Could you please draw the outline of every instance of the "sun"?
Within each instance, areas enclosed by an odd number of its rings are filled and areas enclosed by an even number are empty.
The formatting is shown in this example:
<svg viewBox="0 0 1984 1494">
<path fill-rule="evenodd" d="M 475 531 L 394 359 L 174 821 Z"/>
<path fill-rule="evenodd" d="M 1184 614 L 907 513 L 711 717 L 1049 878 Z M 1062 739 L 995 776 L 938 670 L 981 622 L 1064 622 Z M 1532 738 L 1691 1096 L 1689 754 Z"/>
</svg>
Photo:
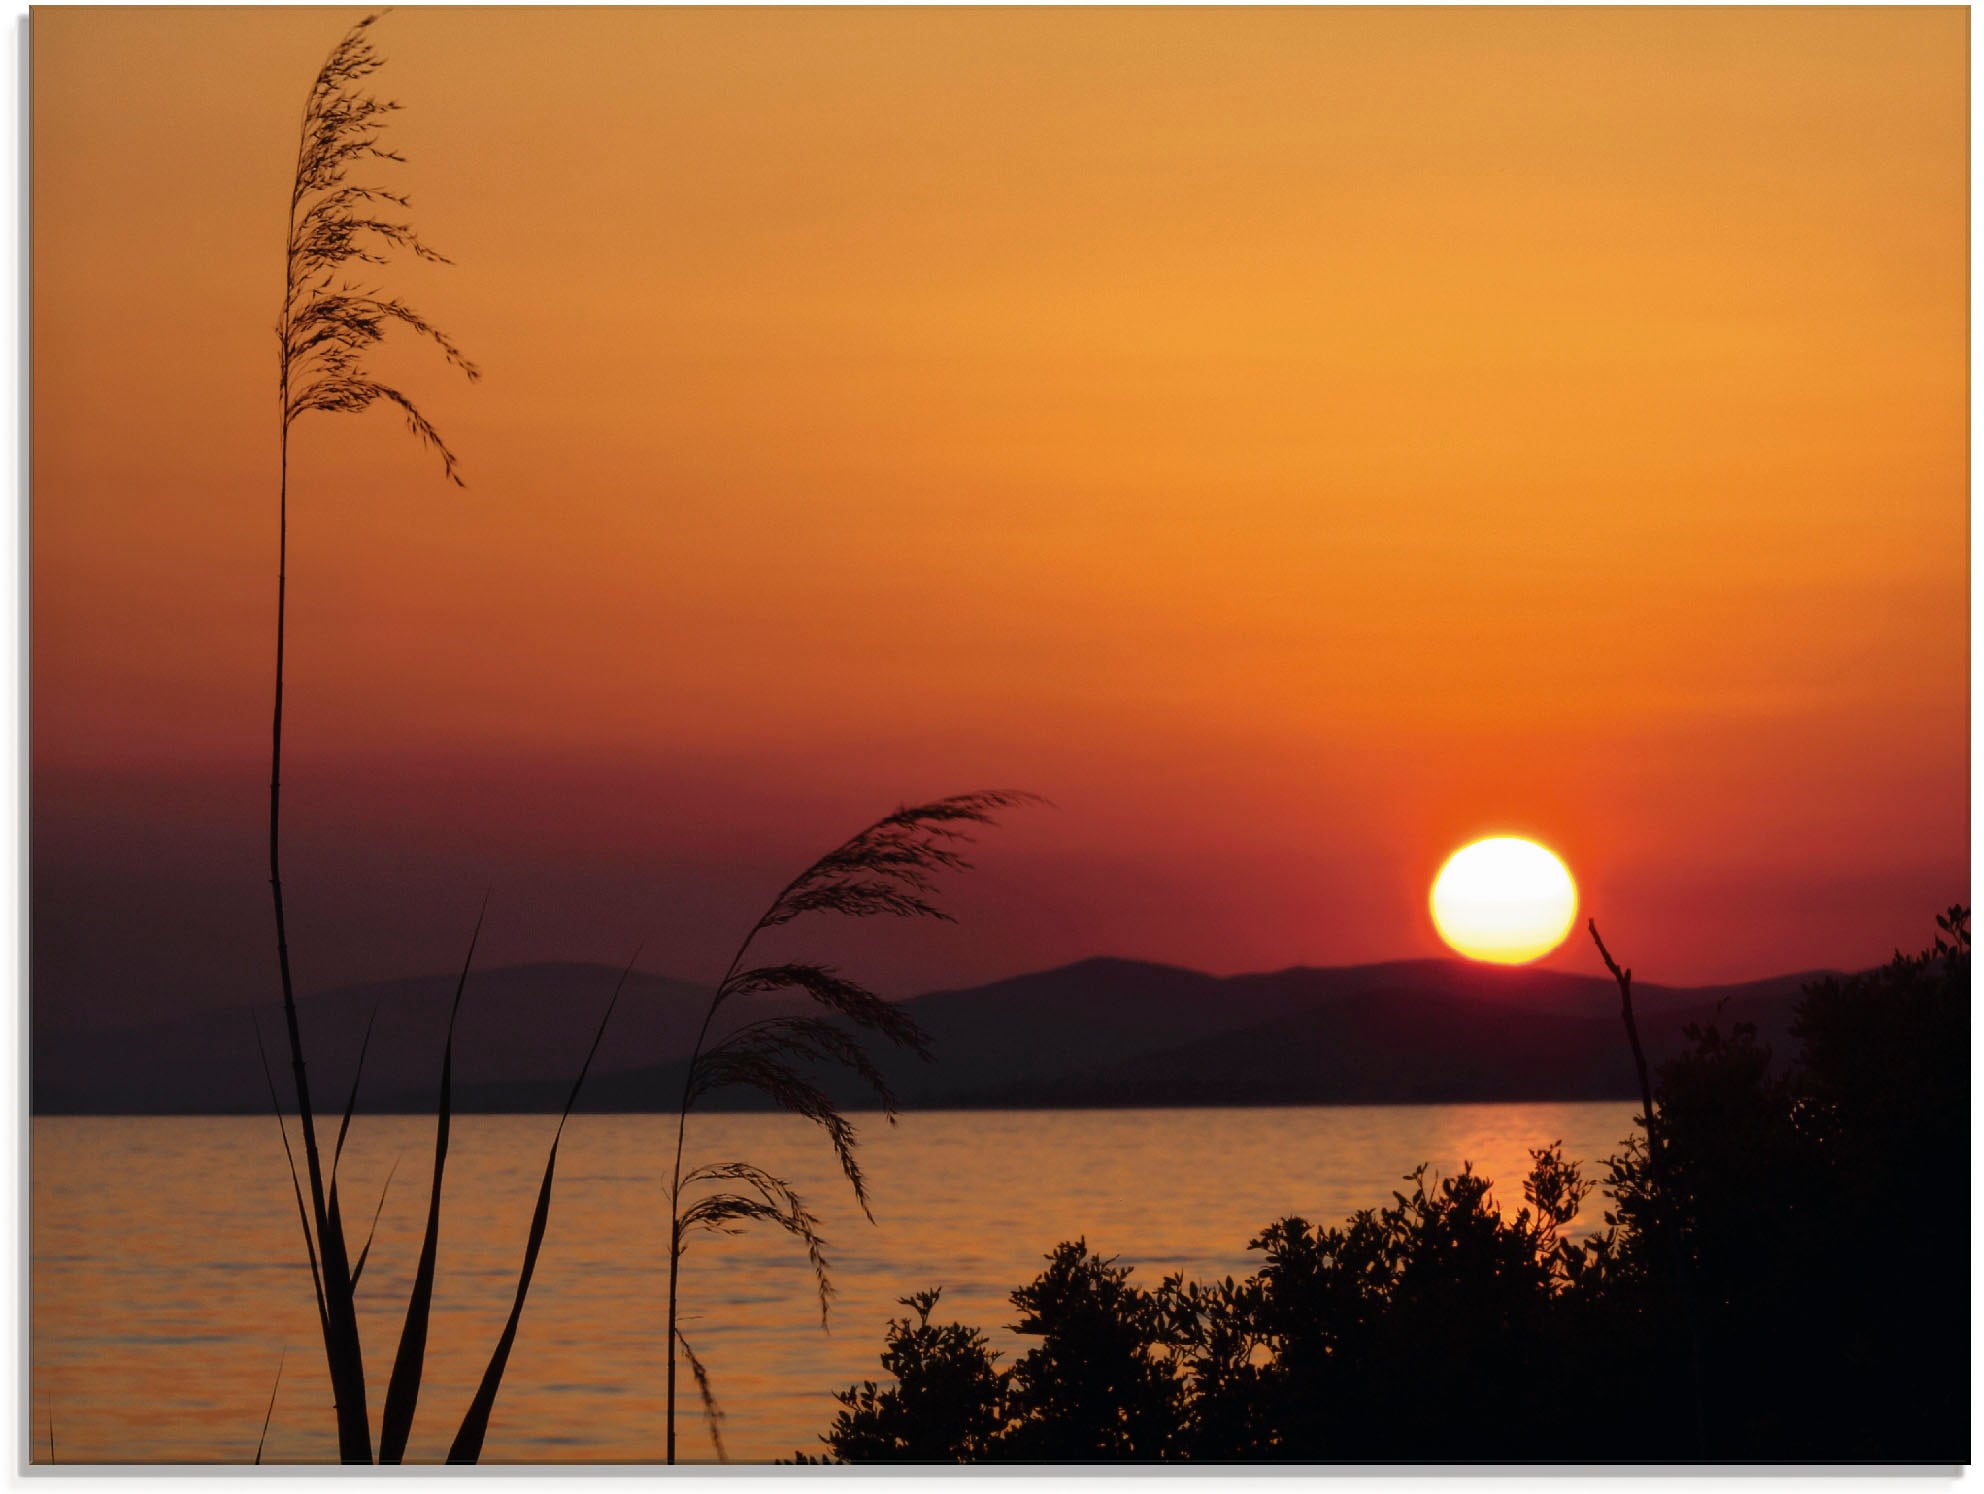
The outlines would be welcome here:
<svg viewBox="0 0 1984 1494">
<path fill-rule="evenodd" d="M 1451 856 L 1436 877 L 1430 893 L 1431 914 L 1440 937 L 1452 948 L 1471 959 L 1502 964 L 1523 964 L 1542 957 L 1560 945 L 1574 924 L 1578 905 L 1577 888 L 1563 862 L 1545 847 L 1520 837 L 1496 836 L 1471 843 Z"/>
</svg>

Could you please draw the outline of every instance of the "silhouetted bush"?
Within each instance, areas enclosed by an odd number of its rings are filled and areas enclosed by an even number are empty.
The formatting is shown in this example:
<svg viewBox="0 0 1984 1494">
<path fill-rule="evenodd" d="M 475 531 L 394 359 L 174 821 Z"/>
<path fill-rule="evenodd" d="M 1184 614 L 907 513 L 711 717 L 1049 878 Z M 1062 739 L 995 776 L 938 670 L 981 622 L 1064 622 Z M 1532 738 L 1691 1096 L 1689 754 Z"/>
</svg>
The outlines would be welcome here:
<svg viewBox="0 0 1984 1494">
<path fill-rule="evenodd" d="M 893 1321 L 882 1361 L 894 1384 L 850 1387 L 823 1442 L 837 1461 L 1693 1462 L 1965 1462 L 1968 1456 L 1968 911 L 1941 916 L 1935 947 L 1866 974 L 1811 985 L 1799 1006 L 1796 1063 L 1776 1067 L 1750 1026 L 1689 1028 L 1690 1050 L 1661 1068 L 1654 1086 L 1664 1165 L 1656 1175 L 1640 1132 L 1607 1165 L 1605 1229 L 1581 1242 L 1564 1238 L 1592 1186 L 1555 1145 L 1534 1150 L 1522 1207 L 1504 1217 L 1488 1181 L 1471 1171 L 1437 1181 L 1421 1166 L 1391 1203 L 1328 1228 L 1286 1217 L 1249 1242 L 1264 1260 L 1251 1277 L 1203 1285 L 1168 1276 L 1153 1292 L 1079 1241 L 1058 1246 L 1035 1281 L 1013 1293 L 1017 1333 L 1038 1342 L 1006 1370 L 978 1329 L 930 1323 L 937 1292 L 904 1299 L 917 1318 Z"/>
<path fill-rule="evenodd" d="M 1001 1439 L 1001 1456 L 1034 1462 L 1149 1461 L 1169 1455 L 1175 1438 L 1181 1385 L 1166 1353 L 1171 1282 L 1157 1295 L 1130 1284 L 1131 1271 L 1090 1253 L 1084 1240 L 1062 1244 L 1049 1256 L 1046 1270 L 1011 1297 L 1022 1315 L 1014 1330 L 1040 1340 L 1015 1363 L 1007 1383 L 1006 1407 L 1010 1422 Z"/>
<path fill-rule="evenodd" d="M 844 1461 L 869 1463 L 955 1463 L 979 1461 L 991 1456 L 994 1436 L 1005 1424 L 1007 1375 L 995 1368 L 996 1355 L 980 1331 L 953 1324 L 934 1327 L 928 1321 L 941 1293 L 934 1289 L 899 1300 L 918 1315 L 916 1323 L 892 1318 L 881 1363 L 897 1383 L 883 1390 L 872 1380 L 838 1394 L 845 1409 L 836 1422 L 835 1450 Z"/>
</svg>

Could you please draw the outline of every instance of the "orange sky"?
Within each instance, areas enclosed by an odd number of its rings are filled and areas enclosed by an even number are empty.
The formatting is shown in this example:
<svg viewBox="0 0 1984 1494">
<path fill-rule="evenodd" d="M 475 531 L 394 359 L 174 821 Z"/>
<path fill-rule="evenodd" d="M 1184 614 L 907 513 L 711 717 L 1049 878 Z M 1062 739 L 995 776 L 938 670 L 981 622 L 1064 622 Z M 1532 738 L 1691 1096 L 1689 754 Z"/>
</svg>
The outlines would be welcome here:
<svg viewBox="0 0 1984 1494">
<path fill-rule="evenodd" d="M 959 982 L 1104 951 L 1232 970 L 1435 952 L 1424 890 L 1447 852 L 1479 833 L 1530 832 L 1564 854 L 1614 945 L 1649 979 L 1693 980 L 1879 960 L 1968 890 L 1968 18 L 1964 10 L 396 10 L 378 28 L 416 222 L 456 267 L 393 266 L 382 278 L 452 333 L 486 371 L 471 387 L 416 348 L 386 358 L 461 453 L 469 488 L 455 491 L 389 415 L 306 418 L 292 446 L 290 873 L 303 985 L 445 964 L 490 883 L 494 957 L 625 958 L 694 976 L 798 861 L 895 802 L 992 784 L 1038 789 L 1060 806 L 1001 830 L 956 900 L 968 923 L 869 954 L 903 984 Z M 73 8 L 33 15 L 33 667 L 37 977 L 115 1013 L 139 985 L 191 1002 L 267 982 L 261 827 L 275 535 L 274 323 L 296 115 L 313 71 L 354 11 Z M 1553 962 L 1597 969 L 1575 940 Z"/>
</svg>

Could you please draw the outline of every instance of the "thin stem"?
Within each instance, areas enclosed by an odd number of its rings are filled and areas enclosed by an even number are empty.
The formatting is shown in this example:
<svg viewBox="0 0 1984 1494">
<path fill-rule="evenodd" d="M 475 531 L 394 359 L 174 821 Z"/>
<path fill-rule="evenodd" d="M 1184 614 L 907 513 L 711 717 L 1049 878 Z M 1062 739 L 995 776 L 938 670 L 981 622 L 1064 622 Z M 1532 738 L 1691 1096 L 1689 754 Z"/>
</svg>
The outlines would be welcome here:
<svg viewBox="0 0 1984 1494">
<path fill-rule="evenodd" d="M 333 1383 L 341 1462 L 370 1463 L 371 1446 L 355 1315 L 341 1230 L 334 1228 L 327 1206 L 287 939 L 280 857 L 281 776 L 286 634 L 287 486 L 290 360 L 287 350 L 288 325 L 295 280 L 293 251 L 285 256 L 286 291 L 281 328 L 284 350 L 280 366 L 278 605 L 272 730 L 269 826 L 269 868 L 283 1004 L 320 1257 L 323 1263 L 328 1331 L 334 1341 L 325 1344 Z M 297 197 L 293 190 L 289 234 L 293 240 Z"/>
<path fill-rule="evenodd" d="M 781 904 L 806 873 L 802 873 L 783 888 L 739 944 L 705 1014 L 686 1069 L 678 1117 L 678 1134 L 671 1181 L 671 1229 L 667 1323 L 666 1414 L 666 1464 L 673 1465 L 676 1460 L 676 1412 L 678 1289 L 682 1238 L 680 1196 L 687 1116 L 691 1105 L 696 1067 L 712 1023 L 748 950 Z"/>
<path fill-rule="evenodd" d="M 668 1299 L 666 1393 L 666 1464 L 672 1466 L 676 1460 L 676 1425 L 675 1410 L 677 1371 L 676 1334 L 679 1263 L 681 1252 L 681 1228 L 678 1205 L 672 1211 L 672 1218 Z M 678 1160 L 678 1190 L 679 1186 L 679 1164 Z"/>
<path fill-rule="evenodd" d="M 359 84 L 382 64 L 364 34 L 378 17 L 374 13 L 350 28 L 317 73 L 302 110 L 285 240 L 284 289 L 277 330 L 280 457 L 278 595 L 269 806 L 269 869 L 284 1009 L 310 1189 L 302 1226 L 320 1264 L 325 1301 L 323 1336 L 338 1422 L 340 1454 L 345 1462 L 372 1461 L 361 1342 L 335 1172 L 325 1182 L 294 991 L 281 873 L 281 781 L 287 605 L 287 475 L 289 429 L 305 410 L 356 413 L 383 401 L 399 408 L 420 441 L 439 450 L 447 477 L 459 485 L 453 455 L 404 393 L 369 376 L 363 357 L 392 328 L 405 328 L 432 341 L 473 381 L 478 372 L 443 334 L 402 303 L 345 286 L 333 289 L 348 263 L 381 264 L 388 248 L 405 248 L 424 259 L 439 260 L 406 225 L 375 219 L 365 205 L 382 200 L 405 206 L 403 195 L 345 180 L 350 163 L 362 159 L 399 160 L 376 144 L 379 119 L 397 106 L 375 98 Z M 369 233 L 384 241 L 379 249 L 357 241 Z"/>
<path fill-rule="evenodd" d="M 671 1230 L 667 1321 L 666 1421 L 666 1464 L 673 1465 L 676 1460 L 676 1418 L 678 1286 L 682 1241 L 680 1195 L 687 1115 L 692 1101 L 694 1075 L 710 1025 L 750 944 L 765 924 L 762 918 L 738 948 L 716 991 L 699 1030 L 687 1068 L 678 1115 L 678 1134 L 671 1181 Z"/>
</svg>

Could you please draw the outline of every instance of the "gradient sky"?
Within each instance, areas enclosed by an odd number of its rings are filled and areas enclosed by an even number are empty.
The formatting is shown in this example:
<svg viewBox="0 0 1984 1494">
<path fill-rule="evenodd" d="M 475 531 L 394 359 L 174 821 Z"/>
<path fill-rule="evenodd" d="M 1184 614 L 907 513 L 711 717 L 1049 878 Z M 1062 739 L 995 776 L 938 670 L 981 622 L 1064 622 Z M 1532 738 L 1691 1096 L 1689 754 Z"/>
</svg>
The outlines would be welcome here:
<svg viewBox="0 0 1984 1494">
<path fill-rule="evenodd" d="M 1614 948 L 1647 979 L 1695 981 L 1879 961 L 1968 891 L 1968 14 L 1960 9 L 754 11 L 396 10 L 377 29 L 417 224 L 456 266 L 393 265 L 381 278 L 449 331 L 486 370 L 471 387 L 413 346 L 383 358 L 452 440 L 470 486 L 456 491 L 389 414 L 305 418 L 293 442 L 286 868 L 299 982 L 306 988 L 448 965 L 491 886 L 490 960 L 589 957 L 708 978 L 769 895 L 812 854 L 896 803 L 984 785 L 1032 788 L 1057 802 L 996 832 L 953 899 L 963 925 L 812 941 L 896 990 L 973 981 L 1106 951 L 1230 971 L 1437 953 L 1425 891 L 1447 853 L 1483 833 L 1531 833 L 1564 855 Z M 275 321 L 296 119 L 314 69 L 356 11 L 68 8 L 33 15 L 33 897 L 37 1009 L 51 1020 L 117 1021 L 274 993 L 263 853 L 276 518 Z M 1599 969 L 1580 939 L 1550 963 Z"/>
</svg>

